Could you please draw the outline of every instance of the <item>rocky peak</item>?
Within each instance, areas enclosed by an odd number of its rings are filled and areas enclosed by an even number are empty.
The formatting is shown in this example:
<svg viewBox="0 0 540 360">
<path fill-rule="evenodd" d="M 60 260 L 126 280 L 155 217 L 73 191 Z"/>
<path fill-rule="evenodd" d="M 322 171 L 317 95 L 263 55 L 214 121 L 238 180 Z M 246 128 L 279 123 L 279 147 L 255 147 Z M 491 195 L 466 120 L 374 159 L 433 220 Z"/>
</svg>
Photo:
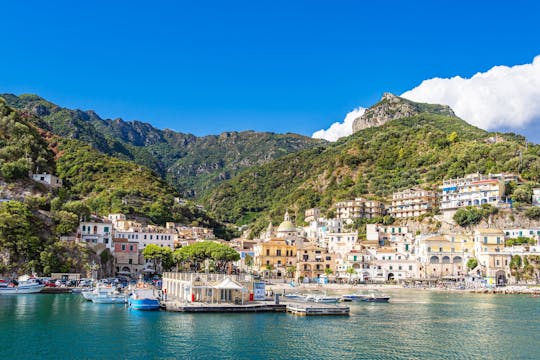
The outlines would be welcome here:
<svg viewBox="0 0 540 360">
<path fill-rule="evenodd" d="M 353 125 L 353 133 L 367 128 L 380 126 L 389 121 L 402 118 L 411 117 L 423 112 L 426 112 L 449 116 L 456 116 L 449 106 L 444 105 L 426 104 L 418 103 L 402 98 L 390 93 L 384 93 L 380 101 L 370 108 L 366 110 L 362 116 L 354 120 Z"/>
</svg>

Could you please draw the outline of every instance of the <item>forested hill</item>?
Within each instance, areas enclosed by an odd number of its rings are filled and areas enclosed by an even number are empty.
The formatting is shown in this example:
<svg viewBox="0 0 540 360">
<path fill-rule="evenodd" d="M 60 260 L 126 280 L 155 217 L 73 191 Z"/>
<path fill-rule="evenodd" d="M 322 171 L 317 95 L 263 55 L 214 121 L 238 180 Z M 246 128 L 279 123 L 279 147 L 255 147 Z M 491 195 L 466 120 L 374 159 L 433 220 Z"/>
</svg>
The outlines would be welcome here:
<svg viewBox="0 0 540 360">
<path fill-rule="evenodd" d="M 364 197 L 390 200 L 392 192 L 416 185 L 435 188 L 443 179 L 458 177 L 472 172 L 491 173 L 504 171 L 520 173 L 525 180 L 540 181 L 540 149 L 538 145 L 526 144 L 525 138 L 514 134 L 495 134 L 479 129 L 452 115 L 441 115 L 438 107 L 435 113 L 428 112 L 434 106 L 415 106 L 423 111 L 410 116 L 387 121 L 381 126 L 365 128 L 348 137 L 328 146 L 305 150 L 248 170 L 231 180 L 222 184 L 204 198 L 205 205 L 216 213 L 221 219 L 238 223 L 250 223 L 259 231 L 271 221 L 279 221 L 286 208 L 298 214 L 298 222 L 302 221 L 304 209 L 318 206 L 331 213 L 334 201 L 358 197 Z"/>
<path fill-rule="evenodd" d="M 174 198 L 179 195 L 172 186 L 146 167 L 104 154 L 79 140 L 63 138 L 51 133 L 49 126 L 36 116 L 12 109 L 0 98 L 0 275 L 15 272 L 25 273 L 80 272 L 93 261 L 98 259 L 91 251 L 77 244 L 59 241 L 60 236 L 74 236 L 80 219 L 90 219 L 91 214 L 106 215 L 111 212 L 121 212 L 141 220 L 162 225 L 168 221 L 213 228 L 217 236 L 223 238 L 231 238 L 233 233 L 191 202 L 179 204 Z M 63 180 L 63 186 L 58 189 L 52 189 L 31 179 L 30 172 L 45 172 L 55 174 Z"/>
<path fill-rule="evenodd" d="M 221 182 L 231 178 L 243 169 L 256 165 L 260 165 L 297 151 L 322 145 L 325 141 L 294 134 L 278 134 L 266 132 L 245 131 L 241 132 L 227 132 L 217 135 L 199 137 L 166 129 L 160 130 L 147 123 L 136 121 L 127 122 L 120 119 L 102 119 L 94 111 L 85 111 L 63 108 L 36 95 L 24 95 L 0 94 L 10 106 L 23 110 L 37 116 L 43 120 L 54 134 L 67 138 L 79 140 L 88 144 L 100 152 L 143 165 L 153 170 L 171 184 L 185 197 L 198 197 Z"/>
</svg>

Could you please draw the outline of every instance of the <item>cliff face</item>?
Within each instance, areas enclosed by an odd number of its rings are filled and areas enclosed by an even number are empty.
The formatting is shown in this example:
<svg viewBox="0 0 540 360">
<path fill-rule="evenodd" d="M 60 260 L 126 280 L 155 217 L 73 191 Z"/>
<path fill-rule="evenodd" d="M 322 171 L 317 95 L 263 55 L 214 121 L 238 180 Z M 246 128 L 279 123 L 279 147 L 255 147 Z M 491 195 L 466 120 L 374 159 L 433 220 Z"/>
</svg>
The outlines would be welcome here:
<svg viewBox="0 0 540 360">
<path fill-rule="evenodd" d="M 353 125 L 353 133 L 367 128 L 380 126 L 392 120 L 414 116 L 422 112 L 425 112 L 449 116 L 456 116 L 451 108 L 445 105 L 426 104 L 416 103 L 389 93 L 384 93 L 380 101 L 370 108 L 366 110 L 362 116 L 354 120 Z"/>
</svg>

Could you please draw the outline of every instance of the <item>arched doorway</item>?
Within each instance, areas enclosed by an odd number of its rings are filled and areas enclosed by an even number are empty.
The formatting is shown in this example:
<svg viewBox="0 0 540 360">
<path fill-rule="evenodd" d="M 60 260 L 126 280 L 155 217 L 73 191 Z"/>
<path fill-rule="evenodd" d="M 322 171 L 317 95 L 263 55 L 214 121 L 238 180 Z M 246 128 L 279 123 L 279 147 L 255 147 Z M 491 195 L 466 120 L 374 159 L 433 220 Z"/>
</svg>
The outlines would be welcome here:
<svg viewBox="0 0 540 360">
<path fill-rule="evenodd" d="M 498 270 L 500 271 L 497 271 L 495 276 L 496 278 L 496 285 L 499 286 L 504 286 L 507 284 L 507 280 L 505 272 L 502 270 Z"/>
</svg>

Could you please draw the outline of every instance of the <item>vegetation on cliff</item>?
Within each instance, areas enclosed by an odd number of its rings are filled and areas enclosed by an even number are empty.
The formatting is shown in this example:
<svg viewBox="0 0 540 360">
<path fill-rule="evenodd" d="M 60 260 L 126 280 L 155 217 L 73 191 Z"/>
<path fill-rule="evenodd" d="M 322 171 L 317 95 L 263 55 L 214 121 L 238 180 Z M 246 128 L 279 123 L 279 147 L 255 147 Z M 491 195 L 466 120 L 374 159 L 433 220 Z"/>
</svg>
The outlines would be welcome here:
<svg viewBox="0 0 540 360">
<path fill-rule="evenodd" d="M 245 171 L 230 181 L 224 183 L 203 198 L 206 206 L 217 214 L 220 219 L 241 224 L 250 222 L 256 232 L 264 228 L 269 221 L 278 222 L 286 208 L 297 214 L 297 222 L 301 224 L 304 209 L 317 206 L 332 212 L 331 206 L 336 201 L 357 197 L 363 197 L 388 200 L 392 192 L 408 187 L 417 186 L 436 189 L 443 179 L 453 178 L 476 172 L 485 173 L 512 172 L 520 174 L 523 179 L 538 182 L 540 178 L 540 146 L 527 143 L 524 137 L 513 134 L 493 134 L 475 127 L 456 117 L 424 112 L 413 116 L 390 121 L 379 127 L 367 128 L 328 146 L 302 151 Z"/>
</svg>

